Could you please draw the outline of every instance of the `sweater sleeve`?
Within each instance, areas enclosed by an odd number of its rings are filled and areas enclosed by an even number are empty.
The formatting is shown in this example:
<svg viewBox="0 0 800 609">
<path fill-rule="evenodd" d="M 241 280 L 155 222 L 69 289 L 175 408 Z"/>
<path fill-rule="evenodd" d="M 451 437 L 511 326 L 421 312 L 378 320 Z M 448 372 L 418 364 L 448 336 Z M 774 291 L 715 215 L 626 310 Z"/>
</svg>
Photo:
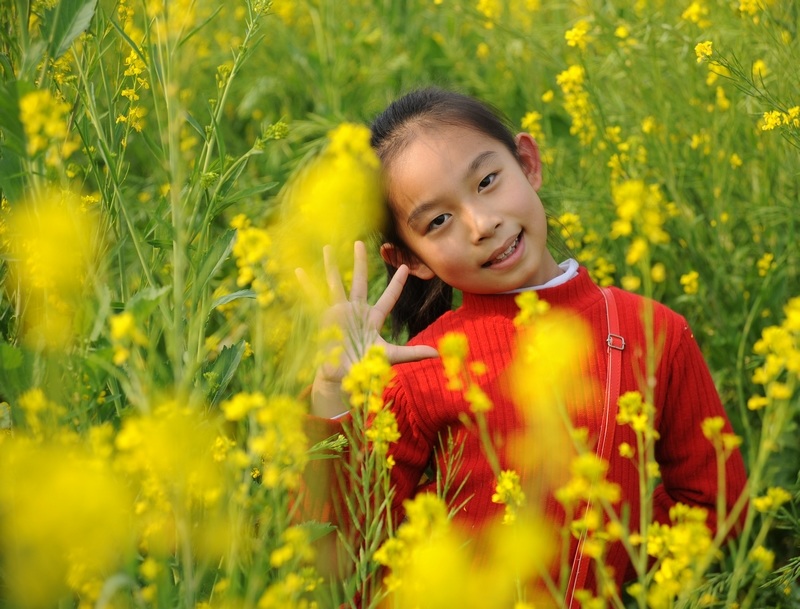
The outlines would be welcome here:
<svg viewBox="0 0 800 609">
<path fill-rule="evenodd" d="M 312 459 L 307 464 L 303 474 L 303 483 L 300 495 L 303 500 L 300 506 L 300 514 L 303 519 L 334 523 L 338 524 L 341 518 L 344 502 L 336 481 L 340 479 L 340 457 L 331 453 L 325 458 Z M 317 444 L 333 436 L 344 435 L 343 422 L 349 420 L 349 416 L 335 420 L 309 415 L 305 416 L 303 427 L 310 446 Z"/>
<path fill-rule="evenodd" d="M 400 436 L 398 440 L 390 446 L 389 452 L 394 461 L 391 471 L 391 479 L 394 492 L 392 499 L 392 507 L 395 523 L 398 524 L 404 516 L 403 502 L 413 496 L 432 455 L 433 444 L 417 423 L 411 403 L 401 382 L 396 380 L 394 385 L 387 390 L 385 399 L 395 416 Z"/>
<path fill-rule="evenodd" d="M 734 433 L 701 352 L 685 320 L 681 317 L 682 327 L 674 352 L 665 352 L 663 361 L 669 369 L 658 427 L 660 438 L 656 445 L 655 454 L 660 467 L 662 481 L 654 491 L 654 520 L 669 524 L 669 509 L 678 502 L 708 510 L 708 524 L 716 533 L 718 481 L 716 450 L 702 432 L 702 422 L 709 417 L 723 417 L 724 423 L 723 433 Z M 740 452 L 736 448 L 725 463 L 725 492 L 726 514 L 730 511 L 744 489 L 746 481 L 745 467 Z"/>
</svg>

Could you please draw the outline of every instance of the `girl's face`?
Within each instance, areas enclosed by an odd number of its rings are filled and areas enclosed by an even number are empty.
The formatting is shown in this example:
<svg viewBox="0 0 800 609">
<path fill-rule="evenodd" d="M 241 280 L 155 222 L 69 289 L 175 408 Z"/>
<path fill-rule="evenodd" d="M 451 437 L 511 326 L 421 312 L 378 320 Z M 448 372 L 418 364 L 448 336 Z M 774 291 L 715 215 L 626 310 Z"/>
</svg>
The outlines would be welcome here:
<svg viewBox="0 0 800 609">
<path fill-rule="evenodd" d="M 425 280 L 437 276 L 447 284 L 462 291 L 487 294 L 498 293 L 545 283 L 562 272 L 546 247 L 547 221 L 537 190 L 541 183 L 541 168 L 537 145 L 528 133 L 517 135 L 519 162 L 501 142 L 468 127 L 448 126 L 419 132 L 389 165 L 387 179 L 399 235 L 414 255 L 412 260 L 403 259 L 390 243 L 381 248 L 383 259 L 395 266 L 406 262 L 413 274 Z"/>
</svg>

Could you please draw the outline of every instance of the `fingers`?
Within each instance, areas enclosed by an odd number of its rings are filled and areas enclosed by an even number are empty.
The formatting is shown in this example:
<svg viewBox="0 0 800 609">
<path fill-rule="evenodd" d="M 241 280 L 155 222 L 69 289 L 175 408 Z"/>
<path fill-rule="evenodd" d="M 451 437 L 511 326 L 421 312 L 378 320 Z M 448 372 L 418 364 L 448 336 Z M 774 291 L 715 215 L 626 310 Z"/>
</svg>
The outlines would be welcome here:
<svg viewBox="0 0 800 609">
<path fill-rule="evenodd" d="M 352 283 L 350 295 L 351 302 L 366 302 L 368 289 L 368 268 L 366 247 L 362 241 L 356 241 L 354 245 L 354 262 Z"/>
<path fill-rule="evenodd" d="M 397 302 L 402 292 L 409 274 L 409 268 L 405 265 L 401 265 L 397 270 L 384 291 L 374 306 L 373 309 L 381 315 L 381 322 L 387 318 L 390 312 Z"/>
<path fill-rule="evenodd" d="M 439 353 L 434 347 L 426 345 L 407 346 L 387 345 L 386 350 L 387 356 L 391 364 L 404 363 L 439 357 Z"/>
<path fill-rule="evenodd" d="M 322 302 L 322 295 L 319 290 L 303 268 L 295 268 L 295 275 L 302 288 L 307 300 L 312 303 L 318 302 Z"/>
<path fill-rule="evenodd" d="M 347 299 L 339 271 L 333 255 L 333 248 L 329 245 L 323 246 L 323 256 L 327 282 L 333 302 L 345 302 Z"/>
</svg>

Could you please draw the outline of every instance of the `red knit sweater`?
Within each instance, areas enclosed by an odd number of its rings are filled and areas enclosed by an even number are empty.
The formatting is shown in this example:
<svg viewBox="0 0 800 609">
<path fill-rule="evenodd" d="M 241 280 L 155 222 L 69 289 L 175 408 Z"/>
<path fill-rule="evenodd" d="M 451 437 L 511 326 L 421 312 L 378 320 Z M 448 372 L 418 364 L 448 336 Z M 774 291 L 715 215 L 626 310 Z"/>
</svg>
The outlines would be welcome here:
<svg viewBox="0 0 800 609">
<path fill-rule="evenodd" d="M 654 494 L 654 519 L 669 523 L 669 510 L 676 502 L 708 508 L 710 525 L 714 528 L 717 491 L 716 456 L 713 446 L 702 434 L 701 423 L 706 417 L 721 416 L 726 419 L 726 433 L 732 431 L 707 367 L 685 319 L 663 305 L 612 287 L 619 312 L 620 333 L 626 341 L 619 392 L 644 391 L 646 334 L 641 312 L 646 303 L 651 304 L 658 352 L 654 381 L 654 405 L 656 409 L 656 428 L 660 435 L 655 452 L 662 478 Z M 473 425 L 463 423 L 469 408 L 461 392 L 448 389 L 440 359 L 395 365 L 396 377 L 384 396 L 396 416 L 401 437 L 391 451 L 396 463 L 391 472 L 395 489 L 394 506 L 398 519 L 402 517 L 402 502 L 418 492 L 421 475 L 432 459 L 444 468 L 447 456 L 434 451 L 449 431 L 463 450 L 461 466 L 454 474 L 453 488 L 462 488 L 457 499 L 471 498 L 455 518 L 466 527 L 481 527 L 501 515 L 504 507 L 491 501 L 496 481 Z M 519 469 L 519 454 L 535 455 L 537 447 L 514 444 L 531 412 L 548 404 L 513 404 L 507 369 L 513 359 L 516 329 L 512 321 L 518 312 L 514 294 L 480 295 L 464 293 L 462 306 L 442 316 L 409 343 L 436 346 L 439 339 L 450 331 L 467 335 L 471 361 L 483 362 L 489 371 L 477 380 L 494 405 L 487 414 L 490 433 L 496 443 L 502 467 Z M 578 396 L 582 406 L 571 410 L 574 426 L 588 428 L 591 442 L 596 440 L 605 403 L 604 392 L 607 364 L 606 341 L 608 332 L 605 303 L 600 290 L 591 280 L 585 268 L 580 268 L 578 276 L 559 286 L 538 290 L 539 298 L 586 321 L 593 335 L 592 356 L 584 363 L 575 362 L 576 383 L 571 402 Z M 630 511 L 630 524 L 639 522 L 639 485 L 635 461 L 618 455 L 621 442 L 637 445 L 631 427 L 615 424 L 608 479 L 621 485 L 622 502 Z M 529 482 L 526 492 L 541 502 L 546 517 L 561 525 L 564 513 L 552 497 L 553 481 L 537 495 L 536 480 L 543 473 L 534 471 L 558 455 L 543 455 L 525 460 Z M 742 457 L 737 451 L 727 462 L 726 501 L 730 508 L 743 490 L 746 478 Z M 613 545 L 605 562 L 613 568 L 619 585 L 634 575 L 623 547 Z M 586 587 L 592 587 L 594 577 L 590 574 Z"/>
</svg>

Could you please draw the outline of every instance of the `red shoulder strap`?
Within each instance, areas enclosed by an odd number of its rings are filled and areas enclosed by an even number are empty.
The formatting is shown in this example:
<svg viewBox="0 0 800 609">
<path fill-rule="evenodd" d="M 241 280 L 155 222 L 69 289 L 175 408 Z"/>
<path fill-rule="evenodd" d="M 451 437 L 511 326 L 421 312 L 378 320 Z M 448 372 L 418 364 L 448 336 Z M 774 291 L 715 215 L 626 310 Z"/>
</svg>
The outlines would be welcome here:
<svg viewBox="0 0 800 609">
<path fill-rule="evenodd" d="M 620 390 L 622 363 L 622 352 L 625 347 L 625 339 L 620 335 L 618 313 L 612 289 L 600 288 L 605 302 L 608 333 L 606 338 L 607 348 L 607 375 L 605 389 L 605 404 L 596 451 L 597 456 L 608 462 L 612 448 Z M 578 609 L 579 604 L 574 597 L 575 592 L 585 586 L 591 559 L 584 555 L 585 533 L 579 539 L 572 565 L 564 606 L 570 609 Z"/>
</svg>

